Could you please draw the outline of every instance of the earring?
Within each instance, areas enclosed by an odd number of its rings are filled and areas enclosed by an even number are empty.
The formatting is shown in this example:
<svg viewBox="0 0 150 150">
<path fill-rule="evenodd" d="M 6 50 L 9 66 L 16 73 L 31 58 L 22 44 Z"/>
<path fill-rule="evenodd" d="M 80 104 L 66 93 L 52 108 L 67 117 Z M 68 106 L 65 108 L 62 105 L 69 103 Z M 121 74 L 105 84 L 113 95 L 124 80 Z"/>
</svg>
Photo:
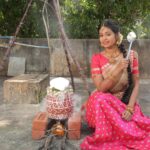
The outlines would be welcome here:
<svg viewBox="0 0 150 150">
<path fill-rule="evenodd" d="M 118 35 L 118 39 L 116 43 L 118 46 L 122 43 L 123 37 L 123 36 L 120 32 Z"/>
</svg>

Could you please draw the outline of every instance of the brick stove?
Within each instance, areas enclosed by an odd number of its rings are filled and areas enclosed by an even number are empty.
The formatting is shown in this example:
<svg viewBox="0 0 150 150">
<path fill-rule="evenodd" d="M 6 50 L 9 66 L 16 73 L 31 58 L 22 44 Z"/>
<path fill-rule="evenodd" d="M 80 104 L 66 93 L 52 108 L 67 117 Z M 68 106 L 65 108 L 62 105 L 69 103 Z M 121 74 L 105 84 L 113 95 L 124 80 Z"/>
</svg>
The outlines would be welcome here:
<svg viewBox="0 0 150 150">
<path fill-rule="evenodd" d="M 50 86 L 47 87 L 47 95 L 45 96 L 46 106 L 46 112 L 41 112 L 37 113 L 33 121 L 32 130 L 32 138 L 36 140 L 40 139 L 45 138 L 45 143 L 41 146 L 45 149 L 49 150 L 54 141 L 55 142 L 57 141 L 56 140 L 59 136 L 59 140 L 62 140 L 61 145 L 63 146 L 58 149 L 62 149 L 65 145 L 67 141 L 67 139 L 76 140 L 76 139 L 80 139 L 81 123 L 81 113 L 79 112 L 74 112 L 73 101 L 73 91 L 71 87 L 70 88 L 69 83 L 70 82 L 65 79 L 61 78 L 57 78 L 52 80 L 51 79 Z M 63 88 L 63 84 L 65 85 L 66 82 L 68 84 L 65 88 Z"/>
<path fill-rule="evenodd" d="M 66 144 L 65 143 L 66 140 L 76 140 L 80 139 L 81 125 L 81 113 L 79 112 L 74 112 L 69 118 L 64 120 L 60 120 L 50 119 L 48 116 L 47 112 L 38 112 L 34 118 L 33 120 L 32 129 L 32 139 L 34 140 L 38 140 L 45 139 L 45 140 L 44 144 L 38 149 L 45 150 L 49 150 L 48 147 L 53 143 L 52 140 L 52 139 L 55 140 L 57 139 L 52 137 L 58 137 L 60 141 L 61 138 L 62 139 L 62 143 Z M 46 145 L 46 143 L 50 143 Z"/>
</svg>

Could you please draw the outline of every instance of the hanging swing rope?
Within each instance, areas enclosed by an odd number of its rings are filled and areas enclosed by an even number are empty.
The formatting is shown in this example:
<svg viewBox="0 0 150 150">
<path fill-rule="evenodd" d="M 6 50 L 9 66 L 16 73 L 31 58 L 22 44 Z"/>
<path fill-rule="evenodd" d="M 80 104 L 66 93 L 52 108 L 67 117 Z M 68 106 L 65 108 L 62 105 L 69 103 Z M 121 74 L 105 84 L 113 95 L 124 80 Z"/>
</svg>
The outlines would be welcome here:
<svg viewBox="0 0 150 150">
<path fill-rule="evenodd" d="M 73 91 L 75 91 L 75 84 L 74 83 L 73 73 L 72 73 L 71 62 L 70 63 L 69 54 L 65 45 L 65 40 L 63 40 L 63 36 L 61 32 L 61 39 L 62 39 L 63 47 L 65 52 L 66 60 L 67 60 L 68 68 L 69 68 L 70 76 L 71 76 L 71 82 L 72 82 Z M 61 20 L 63 20 L 60 18 Z M 60 14 L 60 11 L 59 11 Z M 61 17 L 61 16 L 60 17 Z"/>
<path fill-rule="evenodd" d="M 81 77 L 84 83 L 85 87 L 85 88 L 90 96 L 90 93 L 88 85 L 86 79 L 86 75 L 85 77 L 84 71 L 81 67 L 77 60 L 76 60 L 71 53 L 71 47 L 67 36 L 65 32 L 61 17 L 60 9 L 59 0 L 53 0 L 54 7 L 56 12 L 56 14 L 58 21 L 59 27 L 62 37 L 62 41 L 64 41 L 64 45 L 68 53 L 68 55 L 69 53 L 74 63 L 77 67 L 79 71 Z"/>
<path fill-rule="evenodd" d="M 6 62 L 7 61 L 10 54 L 11 49 L 13 46 L 16 39 L 16 37 L 18 34 L 21 28 L 26 17 L 30 7 L 31 7 L 32 1 L 34 0 L 29 0 L 27 7 L 24 14 L 23 13 L 23 17 L 22 17 L 20 22 L 16 29 L 15 34 L 14 32 L 14 37 L 13 35 L 11 39 L 10 39 L 8 47 L 2 60 L 0 64 L 0 71 L 1 71 L 5 68 Z"/>
<path fill-rule="evenodd" d="M 42 11 L 42 16 L 45 28 L 47 40 L 48 42 L 49 53 L 51 57 L 51 47 L 49 35 L 48 32 L 49 34 L 49 28 L 47 27 L 49 27 L 45 17 L 44 18 L 44 13 L 46 8 L 46 4 L 48 0 L 45 0 L 44 3 Z M 47 12 L 47 11 L 46 10 L 46 12 Z M 48 19 L 47 18 L 47 20 L 48 20 Z M 51 63 L 50 64 L 51 66 Z"/>
<path fill-rule="evenodd" d="M 72 62 L 76 65 L 78 70 L 79 70 L 80 76 L 81 76 L 85 86 L 85 88 L 88 92 L 90 95 L 90 93 L 86 79 L 86 77 L 83 70 L 78 62 L 75 58 L 71 53 L 71 48 L 67 35 L 66 35 L 62 21 L 60 10 L 59 0 L 54 0 L 52 1 L 54 6 L 55 14 L 58 20 L 58 23 L 61 34 L 61 38 L 63 43 L 63 45 L 65 52 L 66 57 L 69 69 L 69 71 L 71 75 L 72 84 L 74 85 L 73 81 L 73 77 L 72 75 L 70 62 Z M 11 37 L 9 42 L 8 47 L 6 46 L 3 47 L 7 48 L 4 56 L 1 62 L 0 63 L 0 71 L 1 71 L 5 68 L 6 62 L 7 61 L 10 54 L 11 48 L 16 44 L 24 46 L 27 46 L 39 48 L 49 48 L 50 56 L 51 54 L 51 49 L 50 40 L 48 32 L 49 31 L 49 27 L 47 21 L 48 23 L 48 14 L 46 19 L 45 20 L 44 13 L 44 11 L 45 9 L 47 14 L 46 4 L 48 4 L 48 0 L 45 0 L 42 12 L 43 20 L 45 26 L 46 34 L 48 41 L 48 47 L 42 46 L 37 46 L 28 44 L 18 43 L 20 42 L 15 42 L 17 36 L 21 28 L 26 17 L 33 0 L 29 0 L 29 2 L 26 9 L 24 14 L 18 26 L 17 25 L 16 33 L 15 31 L 14 36 Z"/>
<path fill-rule="evenodd" d="M 15 45 L 25 46 L 26 47 L 39 48 L 47 49 L 50 48 L 46 45 L 47 46 L 42 46 L 30 44 L 17 42 L 12 43 Z M 10 39 L 13 37 L 11 36 L 3 36 L 5 37 L 1 36 L 0 35 L 0 39 Z M 7 48 L 9 47 L 8 44 L 5 43 L 1 44 L 0 42 L 0 47 Z"/>
<path fill-rule="evenodd" d="M 40 48 L 47 49 L 50 48 L 46 45 L 47 46 L 42 46 L 30 44 L 17 42 L 12 43 L 15 45 L 18 45 L 27 47 Z M 0 39 L 11 39 L 14 37 L 12 36 L 0 36 Z M 8 44 L 0 44 L 0 47 L 7 48 L 9 47 Z"/>
<path fill-rule="evenodd" d="M 41 46 L 28 44 L 18 42 L 14 42 L 15 45 L 17 45 L 29 47 L 37 48 L 48 49 L 50 47 L 46 46 Z"/>
<path fill-rule="evenodd" d="M 48 33 L 50 29 L 49 28 L 49 24 L 48 13 L 46 5 L 49 3 L 47 2 L 49 1 L 45 0 L 44 3 L 42 14 L 44 24 L 47 38 L 48 42 L 48 43 L 50 54 L 51 55 L 50 40 L 49 34 Z M 63 43 L 63 47 L 64 49 L 67 62 L 69 71 L 71 78 L 71 80 L 73 91 L 75 91 L 75 86 L 74 82 L 73 75 L 72 71 L 69 57 L 65 47 L 64 42 Z M 46 16 L 45 18 L 44 13 L 45 11 Z M 54 9 L 51 7 L 54 12 L 55 13 Z M 50 64 L 51 66 L 51 61 Z"/>
<path fill-rule="evenodd" d="M 0 36 L 0 39 L 9 39 L 13 37 L 14 36 Z"/>
</svg>

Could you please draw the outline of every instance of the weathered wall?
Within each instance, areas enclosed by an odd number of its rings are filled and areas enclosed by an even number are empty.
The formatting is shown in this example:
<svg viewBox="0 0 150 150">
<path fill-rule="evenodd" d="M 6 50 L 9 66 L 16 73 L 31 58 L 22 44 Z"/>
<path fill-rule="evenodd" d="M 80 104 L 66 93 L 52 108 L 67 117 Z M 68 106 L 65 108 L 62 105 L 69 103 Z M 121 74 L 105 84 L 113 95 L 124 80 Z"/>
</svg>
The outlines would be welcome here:
<svg viewBox="0 0 150 150">
<path fill-rule="evenodd" d="M 51 39 L 51 52 L 52 50 L 51 57 L 48 49 L 34 48 L 15 45 L 12 50 L 10 56 L 21 57 L 25 57 L 26 59 L 26 73 L 32 73 L 37 72 L 44 73 L 48 73 L 52 76 L 69 76 L 68 65 L 67 67 L 66 59 L 61 41 L 58 39 Z M 98 40 L 94 39 L 82 39 L 84 40 L 78 39 L 73 39 L 75 40 L 70 40 L 72 48 L 72 52 L 71 52 L 74 58 L 78 60 L 81 65 L 83 69 L 85 69 L 87 74 L 89 74 L 90 70 L 89 66 L 90 62 L 90 59 L 93 53 L 101 51 L 100 50 L 99 44 Z M 140 67 L 141 77 L 144 78 L 149 78 L 150 76 L 150 68 L 149 70 L 150 62 L 149 58 L 150 54 L 150 40 L 136 40 L 133 44 L 133 49 L 134 49 L 138 52 L 139 56 Z M 48 44 L 46 39 L 17 39 L 17 42 L 21 42 L 31 44 L 44 46 Z M 78 71 L 76 67 L 72 62 L 71 65 L 73 70 L 74 76 L 78 76 L 79 75 Z M 4 54 L 5 50 L 4 48 L 0 48 L 0 57 L 1 59 Z M 6 75 L 7 73 L 7 65 L 4 71 L 0 73 L 0 75 Z M 5 40 L 0 40 L 0 44 L 5 43 L 9 42 Z M 126 49 L 127 47 L 128 49 L 128 45 L 127 41 L 124 41 Z"/>
</svg>

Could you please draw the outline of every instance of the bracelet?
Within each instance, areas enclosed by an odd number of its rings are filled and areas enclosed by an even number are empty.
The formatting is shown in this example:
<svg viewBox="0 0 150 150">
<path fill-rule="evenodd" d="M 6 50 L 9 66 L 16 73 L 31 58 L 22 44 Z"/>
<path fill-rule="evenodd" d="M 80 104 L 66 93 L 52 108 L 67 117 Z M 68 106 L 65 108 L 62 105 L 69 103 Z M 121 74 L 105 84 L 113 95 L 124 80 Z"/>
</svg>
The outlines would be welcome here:
<svg viewBox="0 0 150 150">
<path fill-rule="evenodd" d="M 132 110 L 134 110 L 134 107 L 127 105 L 127 109 L 128 108 Z"/>
<path fill-rule="evenodd" d="M 132 116 L 132 114 L 127 108 L 126 111 L 128 111 Z"/>
<path fill-rule="evenodd" d="M 133 114 L 133 111 L 129 110 L 131 109 L 126 109 L 126 111 L 127 111 L 131 114 Z"/>
<path fill-rule="evenodd" d="M 128 111 L 132 114 L 134 113 L 134 108 L 130 106 L 127 106 L 126 109 Z"/>
</svg>

